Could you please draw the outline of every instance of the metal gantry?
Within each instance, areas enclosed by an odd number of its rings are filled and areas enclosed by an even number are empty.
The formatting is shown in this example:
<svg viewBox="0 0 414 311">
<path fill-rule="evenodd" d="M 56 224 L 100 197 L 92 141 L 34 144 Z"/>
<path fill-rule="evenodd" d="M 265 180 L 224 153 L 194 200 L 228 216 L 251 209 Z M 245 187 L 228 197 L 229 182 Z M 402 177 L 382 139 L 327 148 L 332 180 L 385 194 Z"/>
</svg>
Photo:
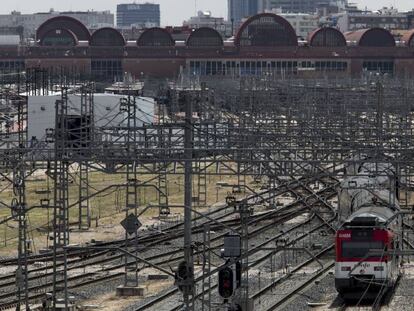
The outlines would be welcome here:
<svg viewBox="0 0 414 311">
<path fill-rule="evenodd" d="M 137 217 L 138 213 L 138 186 L 137 163 L 134 159 L 134 155 L 136 151 L 137 133 L 135 130 L 137 126 L 137 109 L 138 109 L 136 101 L 134 97 L 129 96 L 121 102 L 120 110 L 126 114 L 125 123 L 125 145 L 127 154 L 130 159 L 126 164 L 126 190 L 125 199 L 126 197 L 125 213 L 126 217 L 133 216 Z M 138 277 L 139 263 L 137 258 L 132 258 L 132 263 L 129 262 L 129 256 L 125 255 L 125 271 L 124 286 L 138 286 Z M 132 244 L 133 250 L 131 253 L 138 257 L 138 231 L 136 230 L 132 234 Z M 126 230 L 125 237 L 125 248 L 128 249 L 130 242 L 129 234 Z"/>
<path fill-rule="evenodd" d="M 183 282 L 182 287 L 183 285 L 184 307 L 188 310 L 194 310 L 195 297 L 194 267 L 192 237 L 192 173 L 194 150 L 193 141 L 194 137 L 193 128 L 193 103 L 186 93 L 184 94 L 182 102 L 183 102 L 185 109 L 185 119 L 184 142 L 184 220 L 184 261 L 186 265 L 187 272 L 186 274 L 187 278 Z"/>
<path fill-rule="evenodd" d="M 79 138 L 81 150 L 85 153 L 85 160 L 79 162 L 79 197 L 78 226 L 80 230 L 88 230 L 91 225 L 91 213 L 89 195 L 89 174 L 88 155 L 94 146 L 93 142 L 94 140 L 94 103 L 93 99 L 94 89 L 94 85 L 91 83 L 81 87 L 81 96 L 80 119 Z"/>
<path fill-rule="evenodd" d="M 27 121 L 27 97 L 19 97 L 12 98 L 13 102 L 17 109 L 17 122 L 18 120 L 17 133 L 18 139 L 17 143 L 20 151 L 14 161 L 13 180 L 13 191 L 14 197 L 11 205 L 12 211 L 18 219 L 18 262 L 16 274 L 17 299 L 22 302 L 25 310 L 30 310 L 29 305 L 29 293 L 28 270 L 28 256 L 30 255 L 32 246 L 31 242 L 28 238 L 28 227 L 26 211 L 27 211 L 26 188 L 26 181 L 27 169 L 25 159 L 25 153 L 21 148 L 26 146 L 27 140 L 27 130 L 24 126 Z M 17 307 L 19 311 L 21 308 L 20 303 Z"/>
<path fill-rule="evenodd" d="M 223 81 L 220 86 L 207 88 L 194 82 L 189 89 L 178 83 L 172 86 L 167 97 L 155 104 L 153 122 L 141 123 L 138 116 L 139 109 L 136 98 L 130 95 L 119 100 L 121 122 L 98 125 L 95 115 L 94 86 L 90 83 L 60 86 L 61 99 L 56 102 L 56 118 L 52 141 L 38 143 L 35 148 L 28 143 L 26 137 L 14 134 L 21 133 L 2 121 L 0 158 L 2 165 L 2 175 L 9 176 L 15 190 L 14 212 L 9 219 L 19 219 L 19 277 L 24 281 L 17 292 L 20 301 L 27 298 L 27 225 L 26 220 L 28 207 L 25 197 L 25 184 L 29 168 L 45 167 L 48 162 L 53 180 L 53 234 L 54 276 L 53 295 L 55 304 L 60 296 L 68 308 L 67 246 L 69 242 L 69 207 L 75 205 L 78 209 L 78 229 L 86 230 L 91 226 L 90 175 L 91 169 L 110 174 L 122 174 L 125 178 L 125 216 L 139 215 L 139 188 L 144 184 L 139 180 L 145 175 L 155 176 L 160 220 L 171 213 L 168 197 L 170 175 L 184 176 L 184 237 L 183 252 L 187 279 L 178 282 L 183 291 L 185 308 L 189 310 L 197 308 L 194 262 L 194 239 L 191 228 L 194 224 L 193 213 L 196 208 L 207 206 L 207 177 L 214 175 L 235 177 L 233 189 L 247 191 L 249 179 L 264 181 L 272 189 L 284 181 L 311 175 L 329 167 L 334 177 L 346 165 L 358 165 L 368 158 L 373 162 L 391 161 L 397 169 L 401 188 L 407 193 L 413 189 L 411 181 L 414 173 L 412 142 L 413 137 L 414 86 L 411 82 L 378 77 L 373 78 L 311 81 L 295 79 L 281 80 L 271 76 L 260 76 Z M 138 286 L 138 231 L 132 237 L 126 233 L 124 248 L 135 256 L 125 255 L 125 286 Z M 27 124 L 26 114 L 10 101 L 2 107 L 2 115 L 17 115 L 16 124 Z M 240 206 L 243 243 L 243 252 L 248 252 L 248 219 L 249 205 Z M 53 88 L 45 78 L 37 78 L 25 87 L 36 95 Z M 76 204 L 69 198 L 70 170 L 77 170 L 79 183 Z M 69 109 L 68 92 L 81 95 L 78 118 Z M 248 281 L 243 281 L 240 302 L 248 303 Z M 207 227 L 204 240 L 204 254 L 209 254 L 210 233 Z M 206 274 L 211 264 L 209 255 L 204 255 L 203 270 Z M 201 286 L 203 293 L 212 286 L 210 276 Z M 247 267 L 249 257 L 245 255 L 242 266 Z M 406 208 L 411 208 L 410 201 L 405 199 Z M 203 294 L 204 300 L 212 298 Z M 192 201 L 197 196 L 197 205 Z M 271 207 L 278 203 L 271 201 Z"/>
<path fill-rule="evenodd" d="M 66 311 L 69 307 L 68 296 L 67 253 L 65 249 L 69 242 L 69 163 L 72 151 L 69 145 L 68 136 L 70 132 L 68 113 L 68 94 L 66 88 L 62 88 L 62 92 L 61 99 L 55 102 L 56 109 L 55 120 L 54 138 L 53 142 L 54 146 L 54 159 L 52 166 L 52 171 L 54 187 L 53 202 L 53 280 L 52 305 L 53 309 L 57 308 L 60 301 Z"/>
</svg>

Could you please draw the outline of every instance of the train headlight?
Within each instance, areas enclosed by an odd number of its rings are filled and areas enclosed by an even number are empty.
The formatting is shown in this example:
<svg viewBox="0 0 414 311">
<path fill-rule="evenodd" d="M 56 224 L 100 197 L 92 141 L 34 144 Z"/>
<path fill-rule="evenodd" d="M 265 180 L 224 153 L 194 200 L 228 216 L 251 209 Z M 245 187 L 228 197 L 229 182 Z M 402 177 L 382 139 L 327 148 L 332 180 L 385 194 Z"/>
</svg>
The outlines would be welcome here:
<svg viewBox="0 0 414 311">
<path fill-rule="evenodd" d="M 375 266 L 374 269 L 374 271 L 384 271 L 384 267 L 382 266 Z"/>
<path fill-rule="evenodd" d="M 351 271 L 351 267 L 349 266 L 343 266 L 342 268 L 341 266 L 341 271 Z"/>
</svg>

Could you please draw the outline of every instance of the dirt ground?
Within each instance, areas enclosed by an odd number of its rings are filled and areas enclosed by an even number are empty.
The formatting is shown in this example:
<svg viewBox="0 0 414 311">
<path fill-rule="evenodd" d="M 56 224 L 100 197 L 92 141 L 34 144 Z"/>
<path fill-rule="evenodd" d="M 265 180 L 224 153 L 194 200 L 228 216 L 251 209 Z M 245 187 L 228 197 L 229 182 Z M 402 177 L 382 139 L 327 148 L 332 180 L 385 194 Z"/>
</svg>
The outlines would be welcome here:
<svg viewBox="0 0 414 311">
<path fill-rule="evenodd" d="M 87 231 L 78 231 L 76 225 L 71 226 L 70 244 L 81 244 L 93 240 L 109 241 L 123 238 L 125 233 L 120 223 L 126 216 L 124 209 L 125 203 L 125 187 L 116 191 L 112 189 L 90 200 L 92 223 L 92 227 Z M 30 232 L 28 238 L 31 242 L 33 252 L 50 247 L 51 243 L 47 236 L 47 225 L 52 219 L 52 210 L 37 208 L 28 213 L 28 226 Z M 200 211 L 206 211 L 217 202 L 223 202 L 232 188 L 227 186 L 218 186 L 218 181 L 230 185 L 237 184 L 237 176 L 207 176 L 207 206 L 196 208 Z M 47 197 L 52 201 L 53 193 L 44 194 L 46 189 L 51 189 L 51 181 L 45 178 L 44 172 L 39 172 L 27 182 L 27 207 L 39 205 L 40 199 Z M 0 256 L 12 256 L 17 254 L 17 243 L 18 223 L 12 220 L 0 226 Z M 126 178 L 122 175 L 110 175 L 92 171 L 90 178 L 91 193 L 109 186 L 124 183 Z M 170 205 L 183 205 L 183 176 L 167 175 L 168 189 L 168 199 Z M 157 194 L 154 189 L 139 189 L 139 211 L 150 205 L 157 205 Z M 140 218 L 142 229 L 159 223 L 155 216 L 158 215 L 158 208 L 147 210 Z M 0 200 L 4 202 L 10 202 L 13 197 L 13 192 L 7 181 L 0 181 L 0 196 Z M 69 205 L 78 200 L 78 186 L 75 176 L 69 190 Z M 171 221 L 178 221 L 182 219 L 183 208 L 171 208 Z M 70 222 L 77 222 L 77 205 L 70 209 Z M 0 208 L 0 219 L 10 216 L 10 211 Z M 198 190 L 197 178 L 193 179 L 193 194 Z M 154 179 L 152 175 L 143 175 L 142 181 Z M 247 183 L 251 180 L 246 178 Z"/>
<path fill-rule="evenodd" d="M 120 311 L 125 309 L 129 305 L 133 303 L 148 297 L 153 296 L 165 289 L 170 287 L 174 284 L 174 280 L 170 277 L 168 280 L 162 281 L 158 280 L 154 281 L 146 281 L 140 284 L 140 286 L 145 288 L 145 293 L 143 297 L 117 297 L 115 293 L 111 293 L 99 295 L 93 299 L 83 301 L 80 305 L 81 309 L 89 310 L 94 309 L 100 310 L 115 311 Z M 160 274 L 156 270 L 149 268 L 144 270 L 140 271 L 140 276 L 147 276 L 150 274 Z"/>
</svg>

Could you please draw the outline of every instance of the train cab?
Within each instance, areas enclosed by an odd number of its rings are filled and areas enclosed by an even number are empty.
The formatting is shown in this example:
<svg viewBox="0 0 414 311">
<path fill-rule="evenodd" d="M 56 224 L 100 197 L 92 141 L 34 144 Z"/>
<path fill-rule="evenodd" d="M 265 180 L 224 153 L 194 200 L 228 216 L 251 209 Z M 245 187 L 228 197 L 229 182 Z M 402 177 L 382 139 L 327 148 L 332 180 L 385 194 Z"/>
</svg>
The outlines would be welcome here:
<svg viewBox="0 0 414 311">
<path fill-rule="evenodd" d="M 379 289 L 392 287 L 397 279 L 399 271 L 399 260 L 398 256 L 391 256 L 389 253 L 399 248 L 399 238 L 391 227 L 384 227 L 380 219 L 384 220 L 384 212 L 390 217 L 393 215 L 392 211 L 383 209 L 379 212 L 377 207 L 376 211 L 371 209 L 369 213 L 364 209 L 368 208 L 363 208 L 357 213 L 361 216 L 353 218 L 337 231 L 336 238 L 335 286 L 339 294 L 344 298 L 359 298 L 359 296 L 370 292 L 378 292 Z M 375 257 L 369 254 L 375 252 Z"/>
</svg>

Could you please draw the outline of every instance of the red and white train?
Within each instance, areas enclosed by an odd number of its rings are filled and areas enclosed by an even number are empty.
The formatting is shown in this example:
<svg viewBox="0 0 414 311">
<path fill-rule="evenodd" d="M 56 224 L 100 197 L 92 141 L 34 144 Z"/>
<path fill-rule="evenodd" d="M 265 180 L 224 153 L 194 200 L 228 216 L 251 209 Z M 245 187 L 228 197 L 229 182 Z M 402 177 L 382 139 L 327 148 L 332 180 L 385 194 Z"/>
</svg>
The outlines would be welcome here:
<svg viewBox="0 0 414 311">
<path fill-rule="evenodd" d="M 385 163 L 363 163 L 355 170 L 356 175 L 349 176 L 342 182 L 339 197 L 339 204 L 341 226 L 336 235 L 335 287 L 340 295 L 344 298 L 354 299 L 364 297 L 369 298 L 371 294 L 377 295 L 379 291 L 392 287 L 395 283 L 399 274 L 400 258 L 395 255 L 391 255 L 393 250 L 399 250 L 401 243 L 399 233 L 400 222 L 396 216 L 400 209 L 398 202 L 398 183 L 392 165 Z M 369 256 L 371 252 L 376 252 L 376 256 Z"/>
</svg>

